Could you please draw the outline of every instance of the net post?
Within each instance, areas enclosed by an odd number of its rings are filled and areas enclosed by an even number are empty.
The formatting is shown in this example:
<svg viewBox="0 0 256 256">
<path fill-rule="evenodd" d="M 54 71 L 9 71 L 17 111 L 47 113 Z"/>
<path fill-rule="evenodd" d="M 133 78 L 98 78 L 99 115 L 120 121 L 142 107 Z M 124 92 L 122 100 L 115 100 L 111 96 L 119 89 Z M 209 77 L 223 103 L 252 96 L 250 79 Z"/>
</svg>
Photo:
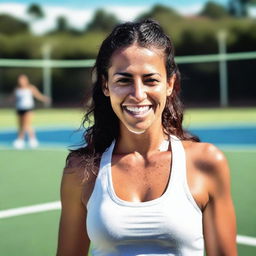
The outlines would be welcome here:
<svg viewBox="0 0 256 256">
<path fill-rule="evenodd" d="M 51 47 L 49 44 L 45 44 L 42 49 L 43 59 L 44 60 L 43 65 L 43 93 L 50 98 L 52 98 L 51 77 L 51 68 L 50 64 L 51 52 Z M 48 102 L 44 103 L 44 107 L 51 107 L 51 102 L 53 101 Z"/>
<path fill-rule="evenodd" d="M 227 67 L 227 63 L 226 44 L 227 32 L 223 30 L 222 30 L 218 32 L 217 36 L 218 40 L 219 56 L 219 68 L 220 96 L 220 106 L 222 107 L 226 107 L 229 105 L 228 94 L 228 82 Z"/>
</svg>

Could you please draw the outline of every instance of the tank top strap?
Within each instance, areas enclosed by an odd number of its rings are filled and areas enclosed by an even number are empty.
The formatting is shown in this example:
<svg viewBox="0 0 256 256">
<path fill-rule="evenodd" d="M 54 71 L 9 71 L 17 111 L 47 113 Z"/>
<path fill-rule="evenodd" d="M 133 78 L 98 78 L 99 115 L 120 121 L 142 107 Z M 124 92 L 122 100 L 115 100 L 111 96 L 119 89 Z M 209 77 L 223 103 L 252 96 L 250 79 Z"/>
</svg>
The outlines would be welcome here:
<svg viewBox="0 0 256 256">
<path fill-rule="evenodd" d="M 180 139 L 179 139 L 175 136 L 171 135 L 171 142 L 173 158 L 172 171 L 173 173 L 171 174 L 172 178 L 171 182 L 174 188 L 179 190 L 174 193 L 180 191 L 180 187 L 183 190 L 187 198 L 199 214 L 202 215 L 202 212 L 195 200 L 190 190 L 188 183 L 187 176 L 186 159 L 186 155 L 185 150 L 182 143 Z"/>
<path fill-rule="evenodd" d="M 87 209 L 89 209 L 94 199 L 95 201 L 97 196 L 97 195 L 101 194 L 106 193 L 106 192 L 108 188 L 108 184 L 107 173 L 111 166 L 111 162 L 112 154 L 115 144 L 115 141 L 113 141 L 111 145 L 105 150 L 101 157 L 99 170 L 95 183 L 94 188 L 90 197 L 87 203 Z"/>
<path fill-rule="evenodd" d="M 184 148 L 180 139 L 173 135 L 171 135 L 170 138 L 171 147 L 172 151 L 172 166 L 171 181 L 173 185 L 176 184 L 178 184 L 186 182 L 186 159 L 185 152 Z"/>
<path fill-rule="evenodd" d="M 111 144 L 104 152 L 102 155 L 100 163 L 100 167 L 99 171 L 100 169 L 99 175 L 100 175 L 104 172 L 106 172 L 111 165 L 112 155 L 115 144 L 115 139 Z"/>
</svg>

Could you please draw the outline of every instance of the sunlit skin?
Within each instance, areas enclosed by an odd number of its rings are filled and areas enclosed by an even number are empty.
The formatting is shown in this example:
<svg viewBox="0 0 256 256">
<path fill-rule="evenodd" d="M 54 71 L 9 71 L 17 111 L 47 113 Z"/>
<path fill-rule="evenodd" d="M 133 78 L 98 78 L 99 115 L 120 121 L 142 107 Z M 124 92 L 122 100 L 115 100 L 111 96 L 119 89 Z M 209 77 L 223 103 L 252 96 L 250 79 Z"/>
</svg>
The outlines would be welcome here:
<svg viewBox="0 0 256 256">
<path fill-rule="evenodd" d="M 143 48 L 135 45 L 117 50 L 113 55 L 108 72 L 108 78 L 102 86 L 105 96 L 110 98 L 112 107 L 120 122 L 120 133 L 112 157 L 112 179 L 115 193 L 120 199 L 131 202 L 143 202 L 153 200 L 160 197 L 165 191 L 170 175 L 170 168 L 172 160 L 172 152 L 170 147 L 166 152 L 159 151 L 159 146 L 166 137 L 163 130 L 161 116 L 168 96 L 171 96 L 175 80 L 175 74 L 168 80 L 166 75 L 165 60 L 161 50 L 153 48 Z M 222 152 L 211 144 L 188 141 L 182 141 L 186 154 L 187 182 L 192 195 L 202 212 L 205 247 L 207 256 L 236 256 L 236 227 L 234 210 L 230 192 L 230 181 L 228 164 Z M 95 176 L 91 174 L 84 187 L 80 184 L 84 170 L 79 164 L 79 159 L 73 161 L 73 166 L 71 173 L 64 173 L 62 183 L 62 212 L 60 226 L 59 246 L 57 256 L 86 255 L 89 249 L 90 241 L 85 228 L 86 222 L 86 205 L 93 190 L 95 180 Z"/>
<path fill-rule="evenodd" d="M 110 98 L 111 104 L 113 109 L 120 121 L 120 140 L 128 138 L 132 138 L 138 142 L 138 139 L 142 141 L 151 137 L 157 137 L 159 139 L 153 142 L 153 147 L 158 146 L 164 138 L 161 116 L 165 105 L 167 96 L 170 96 L 172 92 L 175 76 L 169 79 L 167 77 L 163 53 L 158 49 L 151 49 L 139 47 L 136 44 L 132 46 L 118 50 L 114 53 L 111 59 L 111 63 L 108 74 L 108 79 L 102 90 L 106 96 Z M 150 142 L 140 144 L 143 146 L 150 146 Z M 137 107 L 142 111 L 129 111 Z M 137 145 L 135 150 L 140 151 Z M 142 151 L 147 149 L 140 148 Z M 153 136 L 154 134 L 158 136 Z"/>
</svg>

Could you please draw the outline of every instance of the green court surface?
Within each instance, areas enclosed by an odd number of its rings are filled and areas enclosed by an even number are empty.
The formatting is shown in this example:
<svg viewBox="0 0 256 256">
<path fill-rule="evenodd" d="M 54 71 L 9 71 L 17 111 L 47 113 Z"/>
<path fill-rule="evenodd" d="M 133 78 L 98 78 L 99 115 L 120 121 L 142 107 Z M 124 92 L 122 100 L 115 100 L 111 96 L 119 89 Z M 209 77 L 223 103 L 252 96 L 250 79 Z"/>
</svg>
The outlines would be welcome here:
<svg viewBox="0 0 256 256">
<path fill-rule="evenodd" d="M 58 201 L 59 195 L 60 180 L 66 156 L 68 151 L 64 148 L 59 148 L 39 148 L 35 150 L 29 150 L 17 151 L 9 149 L 0 148 L 0 210 L 4 210 L 14 208 Z M 20 256 L 37 255 L 35 256 L 55 255 L 56 250 L 60 210 L 56 210 L 34 213 L 0 219 L 0 255 L 7 256 Z M 247 236 L 256 238 L 256 205 L 255 188 L 256 174 L 255 170 L 256 158 L 256 146 L 242 149 L 233 145 L 232 148 L 227 149 L 223 148 L 225 154 L 229 162 L 231 171 L 232 193 L 237 216 L 238 235 Z M 188 111 L 186 121 L 188 125 L 191 123 L 198 125 L 209 125 L 235 122 L 236 123 L 256 123 L 256 109 L 250 109 L 246 111 L 243 109 L 235 111 L 236 110 L 226 110 L 222 113 L 218 110 L 194 110 Z M 71 126 L 78 127 L 81 119 L 82 112 L 75 110 L 39 110 L 37 116 L 45 117 L 45 121 L 40 120 L 36 120 L 36 126 Z M 15 118 L 10 110 L 0 111 L 0 129 L 15 126 Z M 256 246 L 251 246 L 238 244 L 239 251 L 239 255 L 244 256 L 251 256 L 256 255 Z"/>
</svg>

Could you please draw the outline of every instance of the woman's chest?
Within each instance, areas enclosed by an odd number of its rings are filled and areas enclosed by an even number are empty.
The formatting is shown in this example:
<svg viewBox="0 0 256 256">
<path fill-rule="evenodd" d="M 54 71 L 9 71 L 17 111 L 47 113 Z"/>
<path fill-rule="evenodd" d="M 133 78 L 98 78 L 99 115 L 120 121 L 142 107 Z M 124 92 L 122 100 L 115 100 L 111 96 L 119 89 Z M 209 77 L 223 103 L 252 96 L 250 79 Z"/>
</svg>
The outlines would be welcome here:
<svg viewBox="0 0 256 256">
<path fill-rule="evenodd" d="M 153 157 L 150 162 L 142 161 L 137 161 L 133 158 L 128 158 L 123 160 L 118 156 L 113 156 L 113 160 L 112 164 L 111 173 L 113 188 L 117 196 L 122 199 L 128 201 L 143 202 L 153 200 L 163 195 L 172 179 L 172 158 L 170 153 L 164 151 L 164 154 Z M 186 175 L 184 178 L 184 182 L 188 184 L 189 191 L 197 204 L 202 210 L 208 201 L 207 178 L 197 169 L 193 163 L 193 159 L 190 157 L 186 159 Z M 183 170 L 177 169 L 177 174 Z"/>
<path fill-rule="evenodd" d="M 128 201 L 143 202 L 153 200 L 161 196 L 165 191 L 168 185 L 170 179 L 171 173 L 171 157 L 170 153 L 166 153 L 158 155 L 149 159 L 136 159 L 136 157 L 127 157 L 123 158 L 113 156 L 113 161 L 111 169 L 111 178 L 114 190 L 117 196 L 122 199 Z"/>
</svg>

